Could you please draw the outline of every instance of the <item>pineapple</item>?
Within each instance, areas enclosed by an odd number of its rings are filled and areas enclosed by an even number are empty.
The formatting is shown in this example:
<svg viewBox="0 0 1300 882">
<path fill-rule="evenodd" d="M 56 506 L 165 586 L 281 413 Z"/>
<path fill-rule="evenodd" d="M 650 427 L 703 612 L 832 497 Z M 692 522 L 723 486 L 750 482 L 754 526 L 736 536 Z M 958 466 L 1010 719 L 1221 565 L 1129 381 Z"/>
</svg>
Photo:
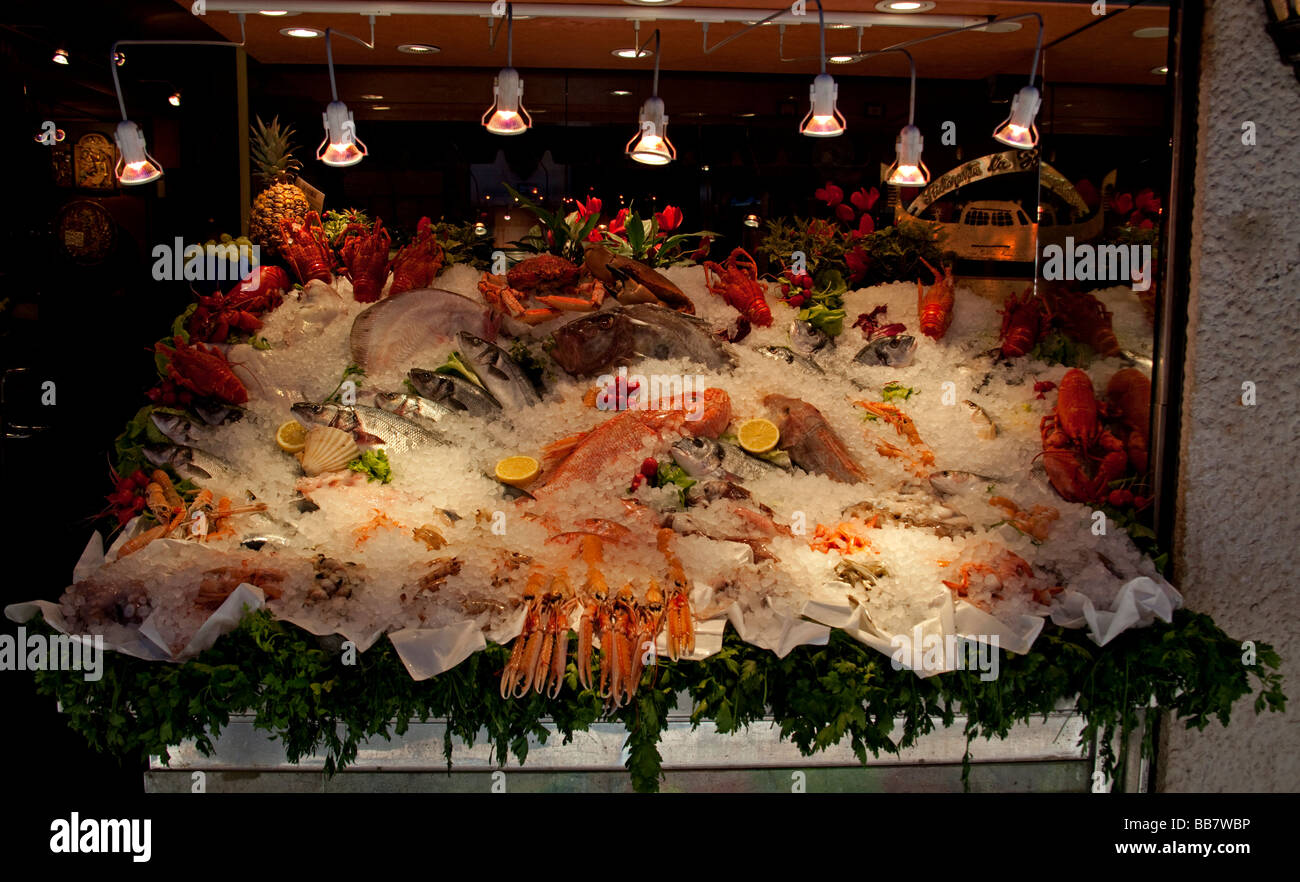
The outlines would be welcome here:
<svg viewBox="0 0 1300 882">
<path fill-rule="evenodd" d="M 258 117 L 252 129 L 251 154 L 256 170 L 256 178 L 263 189 L 257 196 L 250 212 L 249 225 L 249 236 L 271 256 L 277 255 L 281 243 L 280 223 L 284 220 L 303 221 L 310 208 L 308 201 L 295 182 L 302 165 L 292 156 L 290 138 L 295 133 L 291 127 L 279 125 L 277 115 L 269 126 Z"/>
</svg>

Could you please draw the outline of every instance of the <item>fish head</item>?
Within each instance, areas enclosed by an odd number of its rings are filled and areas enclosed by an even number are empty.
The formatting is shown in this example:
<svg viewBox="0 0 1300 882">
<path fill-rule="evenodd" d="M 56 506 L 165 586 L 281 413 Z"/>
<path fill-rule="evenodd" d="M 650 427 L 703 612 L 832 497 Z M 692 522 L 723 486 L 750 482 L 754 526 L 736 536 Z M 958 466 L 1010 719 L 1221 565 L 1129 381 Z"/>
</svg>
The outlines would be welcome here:
<svg viewBox="0 0 1300 882">
<path fill-rule="evenodd" d="M 829 337 L 810 322 L 795 319 L 788 330 L 792 349 L 800 354 L 808 355 L 821 349 L 829 342 Z"/>
<path fill-rule="evenodd" d="M 192 453 L 192 448 L 170 444 L 161 445 L 146 445 L 143 449 L 143 453 L 147 461 L 159 468 L 170 467 L 174 469 L 180 466 L 187 465 L 190 461 Z"/>
<path fill-rule="evenodd" d="M 465 331 L 461 331 L 456 334 L 456 340 L 459 348 L 470 358 L 478 359 L 497 350 L 496 346 L 471 333 Z"/>
<path fill-rule="evenodd" d="M 448 376 L 429 370 L 416 368 L 408 371 L 408 378 L 411 383 L 422 396 L 435 400 L 449 393 L 454 386 L 454 382 Z"/>
<path fill-rule="evenodd" d="M 711 439 L 697 436 L 683 439 L 671 445 L 670 453 L 675 463 L 693 477 L 720 474 L 723 470 L 723 452 L 719 444 Z"/>
<path fill-rule="evenodd" d="M 298 402 L 291 405 L 291 411 L 298 417 L 320 425 L 329 425 L 337 415 L 338 407 L 334 405 L 320 404 L 309 402 Z"/>
<path fill-rule="evenodd" d="M 910 335 L 898 335 L 888 338 L 884 348 L 891 355 L 891 359 L 897 363 L 910 357 L 917 347 L 917 339 Z"/>
<path fill-rule="evenodd" d="M 625 319 L 620 311 L 606 311 L 583 317 L 562 326 L 553 333 L 554 346 L 551 351 L 551 356 L 563 369 L 571 374 L 585 374 L 611 365 L 623 355 L 626 347 L 630 341 Z"/>
</svg>

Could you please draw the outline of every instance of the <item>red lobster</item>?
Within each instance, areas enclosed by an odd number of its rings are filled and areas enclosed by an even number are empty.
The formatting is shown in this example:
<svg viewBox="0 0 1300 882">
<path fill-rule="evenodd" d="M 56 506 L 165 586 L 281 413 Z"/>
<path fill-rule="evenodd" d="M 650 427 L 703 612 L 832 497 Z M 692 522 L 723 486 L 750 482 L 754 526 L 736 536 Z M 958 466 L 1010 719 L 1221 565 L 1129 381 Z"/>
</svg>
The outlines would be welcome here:
<svg viewBox="0 0 1300 882">
<path fill-rule="evenodd" d="M 340 250 L 347 278 L 352 282 L 354 300 L 364 303 L 376 302 L 379 298 L 388 275 L 388 254 L 392 239 L 381 223 L 377 217 L 372 230 L 368 232 L 361 225 L 351 224 L 344 232 L 344 242 Z"/>
<path fill-rule="evenodd" d="M 176 383 L 190 390 L 196 395 L 215 398 L 229 404 L 242 405 L 248 401 L 247 390 L 231 369 L 230 363 L 219 350 L 199 343 L 189 344 L 179 337 L 173 337 L 173 348 L 161 343 L 155 344 L 154 350 L 167 358 L 166 367 L 167 374 Z"/>
<path fill-rule="evenodd" d="M 333 284 L 333 258 L 328 239 L 318 213 L 310 210 L 302 223 L 289 219 L 281 221 L 281 232 L 283 243 L 280 250 L 303 286 L 313 279 Z"/>
<path fill-rule="evenodd" d="M 756 261 L 743 248 L 737 248 L 727 257 L 724 267 L 710 260 L 704 263 L 706 285 L 712 293 L 722 296 L 729 305 L 736 309 L 754 325 L 765 327 L 772 326 L 773 319 L 765 297 L 764 286 L 759 282 Z"/>
<path fill-rule="evenodd" d="M 1026 355 L 1038 342 L 1046 324 L 1043 301 L 1033 294 L 1032 285 L 1019 296 L 1013 293 L 1008 298 L 1001 313 L 1003 319 L 1000 332 L 1002 357 L 1010 359 Z"/>
<path fill-rule="evenodd" d="M 232 329 L 247 332 L 255 331 L 261 327 L 260 314 L 277 307 L 283 302 L 283 293 L 291 284 L 287 271 L 275 266 L 261 266 L 254 269 L 240 284 L 225 295 L 200 296 L 197 308 L 191 315 L 187 327 L 192 340 L 207 342 L 224 342 Z"/>
<path fill-rule="evenodd" d="M 922 258 L 921 262 L 928 268 L 935 277 L 935 281 L 927 292 L 918 278 L 918 311 L 921 333 L 937 341 L 944 336 L 952 322 L 955 297 L 954 281 L 950 267 L 946 267 L 943 276 Z"/>
<path fill-rule="evenodd" d="M 1106 495 L 1110 483 L 1123 475 L 1127 462 L 1124 443 L 1100 425 L 1098 406 L 1090 377 L 1081 369 L 1073 368 L 1067 371 L 1060 384 L 1057 404 L 1053 412 L 1042 419 L 1041 426 L 1044 464 L 1049 480 L 1060 495 L 1068 501 L 1087 503 L 1099 501 Z"/>
<path fill-rule="evenodd" d="M 393 274 L 390 296 L 409 290 L 430 286 L 444 265 L 444 252 L 435 237 L 429 217 L 421 217 L 415 237 L 398 251 L 389 267 Z"/>
<path fill-rule="evenodd" d="M 1128 368 L 1118 371 L 1111 379 L 1107 388 L 1107 398 L 1113 412 L 1126 429 L 1124 441 L 1130 465 L 1140 474 L 1145 474 L 1149 463 L 1148 447 L 1149 441 L 1151 385 L 1150 380 L 1139 370 Z"/>
</svg>

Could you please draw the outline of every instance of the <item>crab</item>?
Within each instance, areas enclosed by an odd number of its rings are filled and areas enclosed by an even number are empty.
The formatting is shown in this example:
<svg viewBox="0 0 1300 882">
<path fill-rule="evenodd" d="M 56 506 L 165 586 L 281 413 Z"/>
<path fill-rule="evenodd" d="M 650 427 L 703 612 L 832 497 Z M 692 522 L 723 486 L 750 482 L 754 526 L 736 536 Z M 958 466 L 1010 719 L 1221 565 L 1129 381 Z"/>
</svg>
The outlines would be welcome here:
<svg viewBox="0 0 1300 882">
<path fill-rule="evenodd" d="M 528 324 L 535 325 L 555 318 L 567 311 L 587 312 L 599 309 L 607 293 L 603 283 L 594 279 L 580 281 L 581 269 L 567 260 L 550 254 L 545 254 L 525 259 L 511 268 L 504 276 L 484 273 L 477 286 L 492 309 Z M 526 305 L 531 300 L 543 305 L 534 307 Z"/>
</svg>

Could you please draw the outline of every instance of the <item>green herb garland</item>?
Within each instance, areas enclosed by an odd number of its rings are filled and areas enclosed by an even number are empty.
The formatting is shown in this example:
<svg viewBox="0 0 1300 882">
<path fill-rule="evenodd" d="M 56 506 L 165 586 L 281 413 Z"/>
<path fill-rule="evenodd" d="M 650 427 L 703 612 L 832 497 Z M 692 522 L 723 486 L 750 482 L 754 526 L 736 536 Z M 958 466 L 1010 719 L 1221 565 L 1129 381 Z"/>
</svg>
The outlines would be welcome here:
<svg viewBox="0 0 1300 882">
<path fill-rule="evenodd" d="M 354 761 L 362 739 L 405 733 L 409 720 L 446 719 L 445 757 L 452 764 L 454 737 L 471 746 L 480 730 L 487 730 L 497 763 L 526 760 L 529 735 L 544 743 L 551 734 L 544 722 L 548 717 L 564 741 L 600 720 L 619 721 L 627 727 L 628 769 L 637 791 L 656 791 L 662 777 L 658 742 L 679 691 L 690 697 L 693 726 L 711 720 L 721 733 L 735 733 L 771 713 L 783 737 L 809 756 L 847 738 L 859 761 L 909 747 L 940 720 L 947 727 L 964 712 L 966 739 L 1006 737 L 1015 723 L 1050 713 L 1063 698 L 1074 697 L 1086 722 L 1081 741 L 1099 736 L 1107 773 L 1115 780 L 1125 758 L 1110 747 L 1114 738 L 1131 732 L 1151 700 L 1198 731 L 1215 718 L 1227 726 L 1233 704 L 1257 687 L 1254 710 L 1285 711 L 1279 658 L 1269 644 L 1257 644 L 1254 664 L 1244 664 L 1241 647 L 1204 615 L 1180 609 L 1172 623 L 1127 631 L 1105 647 L 1096 647 L 1083 632 L 1048 624 L 1030 654 L 1002 654 L 999 678 L 982 682 L 977 671 L 952 672 L 922 680 L 907 670 L 893 670 L 889 658 L 834 630 L 826 647 L 800 646 L 782 660 L 726 631 L 722 651 L 701 662 L 662 662 L 646 671 L 635 702 L 608 715 L 594 692 L 579 689 L 572 661 L 560 699 L 499 700 L 497 686 L 510 649 L 493 643 L 451 670 L 421 683 L 411 680 L 389 641 L 380 641 L 348 667 L 317 638 L 260 610 L 194 660 L 178 665 L 144 661 L 109 651 L 101 680 L 89 683 L 76 672 L 36 672 L 37 691 L 59 700 L 71 726 L 96 750 L 141 763 L 190 738 L 206 756 L 232 714 L 253 713 L 256 727 L 278 736 L 291 763 L 324 748 L 326 773 L 332 774 Z"/>
</svg>

